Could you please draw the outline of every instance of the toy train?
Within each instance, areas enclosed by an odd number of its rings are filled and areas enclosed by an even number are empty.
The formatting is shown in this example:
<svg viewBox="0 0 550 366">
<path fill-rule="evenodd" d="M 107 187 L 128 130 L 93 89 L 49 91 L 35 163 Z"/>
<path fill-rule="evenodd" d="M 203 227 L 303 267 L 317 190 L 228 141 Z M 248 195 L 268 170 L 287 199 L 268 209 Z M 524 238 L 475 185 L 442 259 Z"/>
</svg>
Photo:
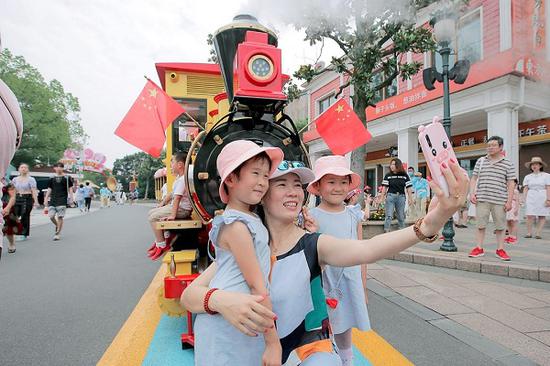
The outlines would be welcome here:
<svg viewBox="0 0 550 366">
<path fill-rule="evenodd" d="M 226 144 L 235 140 L 246 139 L 263 146 L 276 146 L 284 151 L 285 159 L 304 161 L 309 166 L 308 155 L 291 118 L 283 112 L 288 100 L 283 91 L 283 85 L 289 78 L 282 73 L 281 51 L 277 46 L 278 40 L 274 32 L 263 26 L 251 15 L 237 15 L 231 23 L 218 29 L 214 34 L 213 40 L 219 64 L 161 63 L 156 65 L 162 85 L 166 92 L 181 103 L 190 115 L 180 117 L 167 132 L 167 167 L 173 154 L 178 151 L 187 151 L 188 155 L 185 167 L 189 193 L 194 209 L 191 220 L 159 222 L 159 228 L 178 232 L 172 252 L 168 252 L 163 259 L 167 269 L 163 288 L 159 289 L 159 305 L 164 312 L 172 316 L 187 315 L 188 331 L 182 335 L 182 346 L 187 347 L 194 345 L 192 329 L 192 316 L 181 307 L 178 300 L 183 290 L 208 264 L 208 236 L 209 224 L 213 217 L 223 211 L 224 206 L 220 200 L 218 190 L 220 178 L 216 169 L 217 156 Z M 165 182 L 169 188 L 173 179 L 166 168 L 167 174 L 158 174 L 156 185 L 158 190 Z"/>
</svg>

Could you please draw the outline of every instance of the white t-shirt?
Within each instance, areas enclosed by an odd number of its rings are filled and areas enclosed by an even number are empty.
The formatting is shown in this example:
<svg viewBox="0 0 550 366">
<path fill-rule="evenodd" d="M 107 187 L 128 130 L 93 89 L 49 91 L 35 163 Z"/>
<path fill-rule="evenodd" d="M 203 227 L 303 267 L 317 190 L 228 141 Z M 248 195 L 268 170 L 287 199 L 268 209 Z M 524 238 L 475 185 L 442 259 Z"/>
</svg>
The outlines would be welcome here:
<svg viewBox="0 0 550 366">
<path fill-rule="evenodd" d="M 178 196 L 176 195 L 182 196 L 182 197 L 179 204 L 180 208 L 184 210 L 192 210 L 191 202 L 190 201 L 188 196 L 187 191 L 185 180 L 185 176 L 179 176 L 174 182 L 172 187 L 173 197 Z"/>
</svg>

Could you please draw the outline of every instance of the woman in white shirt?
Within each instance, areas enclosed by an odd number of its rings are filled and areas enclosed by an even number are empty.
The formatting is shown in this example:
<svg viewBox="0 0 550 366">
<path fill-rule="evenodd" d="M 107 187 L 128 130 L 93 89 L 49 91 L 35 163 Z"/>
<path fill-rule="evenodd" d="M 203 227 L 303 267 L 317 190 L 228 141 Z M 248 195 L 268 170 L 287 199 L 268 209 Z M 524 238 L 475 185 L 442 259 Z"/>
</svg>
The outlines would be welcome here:
<svg viewBox="0 0 550 366">
<path fill-rule="evenodd" d="M 526 175 L 523 181 L 527 221 L 527 233 L 526 238 L 532 238 L 532 229 L 534 221 L 538 218 L 535 234 L 535 239 L 541 239 L 541 233 L 546 220 L 546 216 L 550 216 L 550 174 L 543 171 L 547 164 L 539 157 L 532 157 L 531 161 L 525 164 L 533 173 Z"/>
</svg>

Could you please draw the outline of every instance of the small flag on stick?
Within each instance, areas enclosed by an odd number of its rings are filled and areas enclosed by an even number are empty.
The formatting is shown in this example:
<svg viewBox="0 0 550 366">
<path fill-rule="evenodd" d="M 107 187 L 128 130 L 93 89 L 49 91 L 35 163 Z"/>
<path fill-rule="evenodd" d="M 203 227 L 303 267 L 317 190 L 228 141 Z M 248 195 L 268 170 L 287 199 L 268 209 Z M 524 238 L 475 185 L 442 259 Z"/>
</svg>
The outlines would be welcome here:
<svg viewBox="0 0 550 366">
<path fill-rule="evenodd" d="M 136 147 L 156 158 L 160 157 L 162 149 L 166 140 L 165 131 L 175 119 L 185 112 L 184 108 L 154 83 L 147 78 L 147 83 L 134 103 L 115 131 L 115 134 Z"/>
<path fill-rule="evenodd" d="M 372 136 L 350 106 L 345 100 L 341 99 L 335 103 L 317 119 L 316 124 L 317 130 L 319 134 L 333 153 L 337 155 L 343 155 L 370 141 Z"/>
</svg>

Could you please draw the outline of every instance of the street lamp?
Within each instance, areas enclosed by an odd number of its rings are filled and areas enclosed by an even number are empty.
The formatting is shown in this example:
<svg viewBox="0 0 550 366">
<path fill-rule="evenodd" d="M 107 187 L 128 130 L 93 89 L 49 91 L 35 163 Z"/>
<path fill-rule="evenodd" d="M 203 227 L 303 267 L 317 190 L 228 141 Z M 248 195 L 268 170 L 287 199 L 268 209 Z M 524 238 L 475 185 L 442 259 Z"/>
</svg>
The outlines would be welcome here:
<svg viewBox="0 0 550 366">
<path fill-rule="evenodd" d="M 423 70 L 423 78 L 424 86 L 429 90 L 435 89 L 434 83 L 437 81 L 443 83 L 443 125 L 447 135 L 451 141 L 450 93 L 449 88 L 449 80 L 454 80 L 455 83 L 460 84 L 464 83 L 468 75 L 470 64 L 468 60 L 458 60 L 450 71 L 449 68 L 449 58 L 452 51 L 451 47 L 452 43 L 455 38 L 456 26 L 456 19 L 451 13 L 447 12 L 446 14 L 442 14 L 436 18 L 432 19 L 431 24 L 434 30 L 434 37 L 439 47 L 438 53 L 442 56 L 442 73 L 438 72 L 435 66 Z M 444 240 L 439 249 L 443 251 L 453 252 L 458 251 L 453 239 L 455 234 L 452 217 L 444 226 L 442 233 Z"/>
</svg>

